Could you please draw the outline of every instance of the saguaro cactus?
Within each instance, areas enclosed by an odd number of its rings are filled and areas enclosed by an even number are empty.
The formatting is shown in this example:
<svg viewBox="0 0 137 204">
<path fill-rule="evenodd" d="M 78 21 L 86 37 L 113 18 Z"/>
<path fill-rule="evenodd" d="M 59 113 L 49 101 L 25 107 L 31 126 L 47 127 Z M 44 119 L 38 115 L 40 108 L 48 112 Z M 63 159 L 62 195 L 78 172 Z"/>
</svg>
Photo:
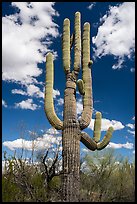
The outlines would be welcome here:
<svg viewBox="0 0 137 204">
<path fill-rule="evenodd" d="M 66 78 L 66 86 L 64 94 L 64 103 L 63 122 L 58 118 L 54 110 L 53 97 L 53 82 L 54 74 L 53 61 L 53 57 L 51 53 L 48 53 L 46 57 L 46 76 L 45 99 L 45 112 L 48 119 L 51 125 L 58 130 L 62 130 L 62 142 L 63 150 L 62 154 L 63 158 L 63 178 L 62 183 L 63 197 L 62 195 L 63 201 L 69 201 L 67 202 L 75 201 L 79 201 L 79 184 L 80 180 L 79 176 L 80 164 L 80 141 L 88 148 L 93 151 L 103 149 L 109 142 L 112 135 L 113 129 L 112 127 L 109 128 L 103 140 L 100 143 L 101 127 L 101 113 L 99 112 L 96 113 L 94 128 L 93 139 L 86 133 L 81 130 L 85 129 L 89 125 L 91 120 L 93 107 L 92 90 L 92 85 L 91 68 L 92 62 L 90 59 L 90 24 L 86 22 L 84 25 L 82 37 L 82 47 L 81 44 L 81 17 L 80 12 L 75 12 L 75 18 L 74 33 L 70 38 L 70 22 L 68 18 L 65 19 L 63 25 L 62 49 L 63 53 L 63 67 L 65 72 Z M 78 86 L 79 91 L 83 99 L 83 111 L 81 116 L 79 120 L 77 119 L 76 104 L 76 86 Z M 74 68 L 72 71 L 70 65 L 71 57 L 70 53 L 73 46 L 74 48 Z M 81 67 L 82 67 L 82 79 L 78 79 L 78 75 Z"/>
</svg>

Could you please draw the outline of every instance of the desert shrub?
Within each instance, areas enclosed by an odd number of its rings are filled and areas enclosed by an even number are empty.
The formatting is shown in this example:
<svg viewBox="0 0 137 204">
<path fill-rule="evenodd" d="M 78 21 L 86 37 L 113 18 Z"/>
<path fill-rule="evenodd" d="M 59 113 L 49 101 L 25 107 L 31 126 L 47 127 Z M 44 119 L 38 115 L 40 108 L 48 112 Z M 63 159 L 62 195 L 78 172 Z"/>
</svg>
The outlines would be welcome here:
<svg viewBox="0 0 137 204">
<path fill-rule="evenodd" d="M 118 159 L 114 154 L 114 152 L 109 150 L 110 151 L 104 151 L 104 154 L 100 153 L 95 153 L 91 155 L 89 155 L 89 154 L 84 157 L 84 161 L 81 173 L 81 201 L 90 202 L 134 202 L 135 182 L 134 183 L 135 175 L 135 166 L 133 162 L 132 164 L 126 159 L 124 159 L 120 161 Z"/>
<path fill-rule="evenodd" d="M 95 153 L 85 155 L 82 159 L 81 165 L 80 176 L 80 186 L 81 190 L 80 195 L 80 202 L 135 202 L 135 162 L 129 162 L 127 158 L 122 159 L 117 158 L 113 151 L 104 151 L 100 153 L 95 152 Z M 43 168 L 41 168 L 42 163 L 34 163 L 28 164 L 25 160 L 14 158 L 16 157 L 11 157 L 6 159 L 6 167 L 4 172 L 2 175 L 2 198 L 3 202 L 57 202 L 61 201 L 62 194 L 61 191 L 61 175 L 53 176 L 51 180 L 47 183 L 46 173 Z M 51 168 L 47 166 L 48 170 Z"/>
<path fill-rule="evenodd" d="M 59 176 L 54 178 L 47 184 L 47 181 L 45 176 L 43 172 L 41 172 L 41 165 L 39 162 L 37 165 L 34 163 L 28 163 L 24 160 L 18 159 L 14 157 L 6 159 L 6 160 L 5 166 L 6 165 L 5 171 L 3 172 L 2 179 L 2 198 L 3 202 L 45 202 L 52 201 L 52 198 L 57 199 L 58 199 L 58 191 L 60 187 L 60 180 Z"/>
</svg>

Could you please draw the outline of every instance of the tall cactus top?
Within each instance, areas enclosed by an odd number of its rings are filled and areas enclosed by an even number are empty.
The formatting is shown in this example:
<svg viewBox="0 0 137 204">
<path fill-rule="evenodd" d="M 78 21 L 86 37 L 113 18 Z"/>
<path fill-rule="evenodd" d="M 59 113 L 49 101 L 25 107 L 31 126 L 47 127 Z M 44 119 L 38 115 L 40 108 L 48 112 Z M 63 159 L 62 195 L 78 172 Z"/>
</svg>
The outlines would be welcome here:
<svg viewBox="0 0 137 204">
<path fill-rule="evenodd" d="M 74 51 L 74 70 L 77 72 L 79 72 L 81 63 L 81 16 L 80 12 L 76 12 L 75 14 L 75 18 L 74 33 L 75 38 Z"/>
<path fill-rule="evenodd" d="M 63 40 L 62 44 L 63 58 L 63 64 L 64 70 L 66 73 L 70 72 L 70 22 L 68 18 L 67 17 L 64 21 L 63 26 Z"/>
<path fill-rule="evenodd" d="M 76 12 L 75 14 L 74 33 L 70 39 L 70 20 L 67 18 L 64 19 L 63 26 L 62 48 L 63 64 L 64 70 L 67 77 L 67 83 L 65 84 L 69 84 L 69 87 L 74 87 L 72 88 L 76 89 L 76 85 L 73 85 L 77 82 L 78 88 L 83 98 L 83 111 L 81 117 L 79 121 L 80 127 L 82 129 L 86 128 L 90 123 L 92 115 L 92 86 L 91 75 L 90 44 L 90 24 L 86 22 L 84 25 L 83 29 L 82 40 L 82 44 L 81 41 L 81 16 L 80 12 Z M 58 129 L 62 129 L 63 128 L 63 124 L 60 120 L 56 115 L 54 110 L 52 94 L 53 88 L 53 61 L 51 54 L 52 55 L 51 53 L 47 55 L 46 60 L 46 78 L 45 107 L 46 114 L 51 123 L 54 127 Z M 71 56 L 70 54 L 72 46 L 74 46 L 74 67 L 73 71 L 70 70 L 70 66 Z M 82 79 L 78 80 L 77 79 L 80 69 L 82 63 Z M 69 79 L 70 75 L 71 73 L 72 75 L 71 80 Z M 72 86 L 71 81 L 72 79 L 72 82 L 74 77 L 74 81 Z M 46 102 L 48 98 L 49 102 Z M 82 46 L 82 51 L 81 49 Z"/>
</svg>

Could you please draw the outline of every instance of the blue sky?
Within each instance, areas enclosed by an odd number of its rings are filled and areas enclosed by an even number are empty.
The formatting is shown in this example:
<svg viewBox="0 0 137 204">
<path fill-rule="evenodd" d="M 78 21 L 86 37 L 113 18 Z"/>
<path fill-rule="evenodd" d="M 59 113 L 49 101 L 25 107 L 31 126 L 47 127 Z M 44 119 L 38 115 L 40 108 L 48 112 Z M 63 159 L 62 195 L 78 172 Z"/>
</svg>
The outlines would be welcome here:
<svg viewBox="0 0 137 204">
<path fill-rule="evenodd" d="M 63 102 L 65 83 L 65 76 L 62 65 L 62 60 L 61 39 L 63 20 L 69 17 L 71 24 L 71 33 L 73 33 L 74 27 L 74 15 L 77 11 L 81 12 L 81 29 L 85 22 L 89 22 L 91 26 L 91 59 L 93 60 L 92 73 L 93 103 L 93 113 L 91 123 L 85 131 L 92 137 L 93 133 L 93 124 L 96 110 L 102 112 L 102 138 L 111 124 L 115 130 L 108 148 L 114 148 L 119 154 L 133 158 L 135 153 L 135 64 L 134 60 L 135 48 L 135 2 L 62 2 L 58 3 L 50 2 L 2 2 L 2 66 L 2 131 L 2 150 L 12 154 L 14 150 L 21 147 L 21 127 L 23 124 L 25 131 L 23 135 L 26 149 L 31 149 L 30 144 L 31 140 L 29 136 L 34 131 L 38 132 L 41 141 L 51 142 L 51 138 L 53 138 L 53 132 L 44 112 L 44 97 L 43 99 L 45 80 L 45 56 L 50 51 L 54 54 L 55 58 L 54 63 L 55 72 L 54 79 L 54 89 L 53 94 L 56 113 L 61 120 L 62 118 Z M 82 100 L 80 95 L 77 90 L 77 112 L 79 117 L 82 110 Z M 81 145 L 81 152 L 88 152 L 85 146 Z M 55 133 L 60 136 L 60 131 Z M 81 78 L 81 71 L 78 77 Z"/>
</svg>

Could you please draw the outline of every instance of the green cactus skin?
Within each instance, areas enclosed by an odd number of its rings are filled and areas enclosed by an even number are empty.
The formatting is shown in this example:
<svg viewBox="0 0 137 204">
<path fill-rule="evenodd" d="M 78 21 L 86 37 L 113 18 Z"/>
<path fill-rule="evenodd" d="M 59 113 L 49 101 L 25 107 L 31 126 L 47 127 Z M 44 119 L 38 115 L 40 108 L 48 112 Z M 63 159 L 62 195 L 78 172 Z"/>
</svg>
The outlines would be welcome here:
<svg viewBox="0 0 137 204">
<path fill-rule="evenodd" d="M 97 149 L 97 143 L 91 138 L 90 138 L 88 134 L 84 132 L 82 132 L 81 135 L 81 142 L 89 149 L 93 151 Z"/>
<path fill-rule="evenodd" d="M 75 38 L 74 53 L 74 71 L 79 72 L 80 68 L 81 60 L 81 28 L 80 24 L 81 18 L 80 20 L 81 16 L 80 12 L 76 12 L 75 15 L 75 26 L 74 24 Z"/>
<path fill-rule="evenodd" d="M 70 21 L 67 17 L 64 21 L 63 28 L 63 41 L 62 45 L 63 53 L 63 65 L 65 73 L 71 72 L 70 71 Z"/>
<path fill-rule="evenodd" d="M 51 125 L 58 130 L 61 130 L 63 127 L 63 123 L 56 115 L 55 110 L 54 112 L 53 96 L 53 83 L 54 77 L 53 60 L 53 55 L 50 53 L 48 53 L 46 57 L 46 79 L 45 96 L 45 112 L 48 119 Z"/>
<path fill-rule="evenodd" d="M 84 95 L 85 93 L 83 80 L 79 79 L 78 81 L 77 79 L 77 84 L 79 92 L 81 95 Z"/>
<path fill-rule="evenodd" d="M 101 134 L 101 120 L 102 116 L 100 112 L 96 112 L 96 119 L 95 117 L 94 127 L 93 138 L 95 142 L 99 142 Z"/>
<path fill-rule="evenodd" d="M 63 122 L 58 118 L 54 110 L 53 97 L 53 82 L 54 74 L 53 57 L 51 53 L 47 54 L 46 59 L 46 76 L 45 99 L 45 112 L 48 119 L 51 125 L 55 128 L 62 131 L 62 145 L 63 149 L 62 151 L 63 163 L 62 190 L 63 194 L 62 199 L 63 202 L 79 202 L 80 188 L 79 190 L 80 182 L 80 178 L 79 174 L 80 168 L 80 142 L 82 142 L 88 149 L 93 151 L 97 150 L 101 150 L 106 147 L 109 142 L 113 132 L 113 128 L 111 126 L 108 130 L 102 141 L 100 141 L 101 131 L 101 120 L 102 116 L 100 112 L 97 111 L 94 124 L 93 139 L 86 133 L 81 130 L 85 129 L 89 125 L 91 120 L 93 107 L 92 90 L 92 78 L 91 74 L 92 68 L 91 66 L 93 62 L 90 59 L 90 24 L 85 22 L 83 30 L 82 43 L 81 40 L 81 17 L 80 12 L 76 12 L 75 17 L 74 34 L 70 37 L 70 23 L 69 19 L 65 18 L 63 25 L 62 51 L 63 57 L 63 66 L 66 77 L 66 87 L 64 93 L 64 101 Z M 80 120 L 77 119 L 76 104 L 76 86 L 78 86 L 79 91 L 83 99 L 83 109 Z M 70 52 L 74 46 L 74 62 L 73 66 L 74 68 L 71 72 L 70 67 Z M 82 69 L 82 80 L 77 78 L 81 67 Z M 82 67 L 81 64 L 81 57 L 82 59 Z"/>
<path fill-rule="evenodd" d="M 112 136 L 113 131 L 114 131 L 113 127 L 109 127 L 105 136 L 104 137 L 102 141 L 97 144 L 97 150 L 101 150 L 105 148 L 109 143 Z"/>
<path fill-rule="evenodd" d="M 85 93 L 83 96 L 83 111 L 81 117 L 79 121 L 81 130 L 85 129 L 90 123 L 92 115 L 92 105 L 93 107 L 92 100 L 92 87 L 91 74 L 91 70 L 89 66 L 90 60 L 90 24 L 86 22 L 84 25 L 83 32 L 82 44 L 83 42 L 82 50 L 82 77 L 84 85 L 84 89 Z"/>
</svg>

